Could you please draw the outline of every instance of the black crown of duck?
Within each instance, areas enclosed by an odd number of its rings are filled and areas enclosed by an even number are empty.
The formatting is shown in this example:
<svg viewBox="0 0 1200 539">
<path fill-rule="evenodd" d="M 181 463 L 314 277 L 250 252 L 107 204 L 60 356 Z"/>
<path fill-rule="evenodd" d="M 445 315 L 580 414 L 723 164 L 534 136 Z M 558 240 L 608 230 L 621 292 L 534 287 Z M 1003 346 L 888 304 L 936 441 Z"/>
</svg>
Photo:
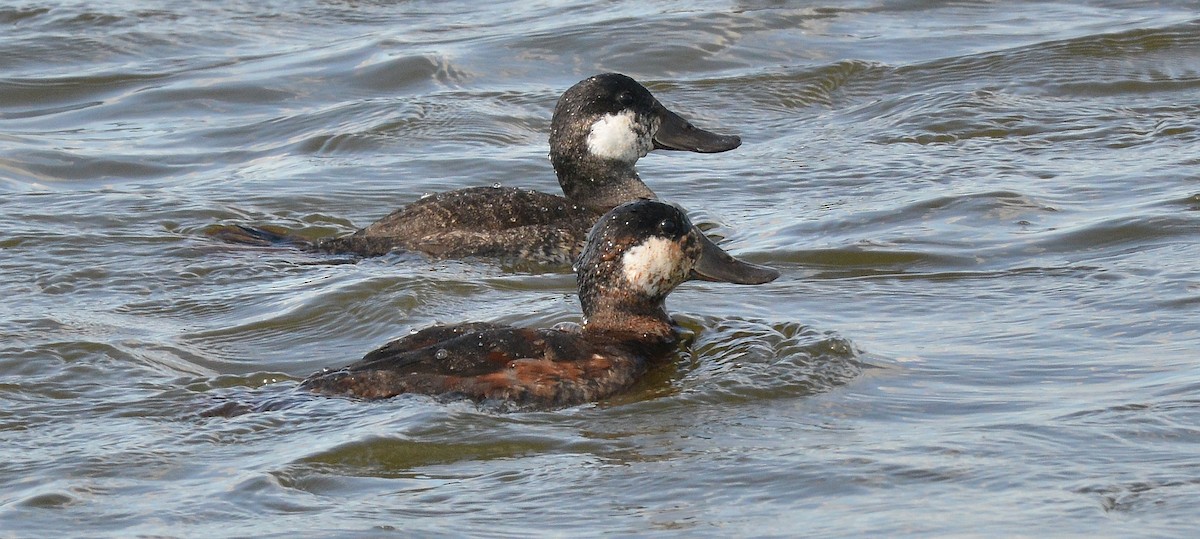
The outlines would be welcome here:
<svg viewBox="0 0 1200 539">
<path fill-rule="evenodd" d="M 584 322 L 579 330 L 517 328 L 486 323 L 471 323 L 427 328 L 392 342 L 366 355 L 362 360 L 339 370 L 317 373 L 303 382 L 301 387 L 323 394 L 379 399 L 406 393 L 461 396 L 543 407 L 564 406 L 602 399 L 630 387 L 651 362 L 669 354 L 678 340 L 664 303 L 667 295 L 685 280 L 696 279 L 743 284 L 762 284 L 776 279 L 778 271 L 735 259 L 706 238 L 676 206 L 650 200 L 641 200 L 621 205 L 605 214 L 592 228 L 576 268 Z"/>
<path fill-rule="evenodd" d="M 399 248 L 447 258 L 482 257 L 568 266 L 578 255 L 588 229 L 599 215 L 623 202 L 657 196 L 641 181 L 633 165 L 653 149 L 682 150 L 704 153 L 723 152 L 740 146 L 739 137 L 718 135 L 698 128 L 663 106 L 645 87 L 626 75 L 611 73 L 594 76 L 577 83 L 562 95 L 555 108 L 550 133 L 550 159 L 566 197 L 509 187 L 482 187 L 462 189 L 425 197 L 350 235 L 313 242 L 247 227 L 213 233 L 226 239 L 246 243 L 292 243 L 308 249 L 365 256 L 379 256 Z"/>
</svg>

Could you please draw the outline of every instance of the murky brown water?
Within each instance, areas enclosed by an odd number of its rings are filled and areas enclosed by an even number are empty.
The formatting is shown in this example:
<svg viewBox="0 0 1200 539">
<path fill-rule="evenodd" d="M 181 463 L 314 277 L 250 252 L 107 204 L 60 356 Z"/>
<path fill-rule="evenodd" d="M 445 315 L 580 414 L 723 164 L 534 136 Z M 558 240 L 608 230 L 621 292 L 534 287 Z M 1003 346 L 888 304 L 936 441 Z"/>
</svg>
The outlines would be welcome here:
<svg viewBox="0 0 1200 539">
<path fill-rule="evenodd" d="M 314 537 L 595 535 L 730 536 L 1186 536 L 1194 531 L 1200 483 L 1200 18 L 1192 2 L 985 3 L 861 2 L 792 7 L 766 2 L 611 3 L 159 2 L 0 4 L 0 471 L 0 536 Z M 428 192 L 497 182 L 558 192 L 546 155 L 550 112 L 559 93 L 582 77 L 621 70 L 645 83 L 664 103 L 701 125 L 742 135 L 741 149 L 717 155 L 651 153 L 638 167 L 661 197 L 685 206 L 736 254 L 784 272 L 775 283 L 753 288 L 690 282 L 668 304 L 696 339 L 630 393 L 605 403 L 549 412 L 507 413 L 413 396 L 373 403 L 296 396 L 296 381 L 321 367 L 342 365 L 412 328 L 467 319 L 545 326 L 579 319 L 573 277 L 401 255 L 338 265 L 319 255 L 225 245 L 203 235 L 215 224 L 270 224 L 317 237 L 349 232 Z M 199 416 L 216 403 L 276 401 L 291 407 L 229 418 Z"/>
</svg>

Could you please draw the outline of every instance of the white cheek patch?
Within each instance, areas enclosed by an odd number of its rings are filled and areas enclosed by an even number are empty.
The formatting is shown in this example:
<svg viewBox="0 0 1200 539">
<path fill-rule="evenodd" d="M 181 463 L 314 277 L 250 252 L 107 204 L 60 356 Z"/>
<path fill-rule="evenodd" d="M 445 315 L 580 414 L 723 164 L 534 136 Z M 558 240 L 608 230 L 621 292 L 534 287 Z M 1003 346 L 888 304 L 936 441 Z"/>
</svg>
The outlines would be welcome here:
<svg viewBox="0 0 1200 539">
<path fill-rule="evenodd" d="M 635 288 L 651 295 L 667 292 L 675 272 L 680 269 L 683 254 L 677 242 L 659 237 L 653 237 L 626 251 L 622 258 L 622 264 L 625 280 Z"/>
<path fill-rule="evenodd" d="M 653 148 L 651 140 L 646 131 L 636 124 L 634 111 L 627 110 L 616 114 L 609 114 L 596 121 L 591 127 L 586 141 L 589 151 L 593 154 L 602 158 L 618 160 L 628 162 L 636 162 L 639 158 L 643 157 Z"/>
</svg>

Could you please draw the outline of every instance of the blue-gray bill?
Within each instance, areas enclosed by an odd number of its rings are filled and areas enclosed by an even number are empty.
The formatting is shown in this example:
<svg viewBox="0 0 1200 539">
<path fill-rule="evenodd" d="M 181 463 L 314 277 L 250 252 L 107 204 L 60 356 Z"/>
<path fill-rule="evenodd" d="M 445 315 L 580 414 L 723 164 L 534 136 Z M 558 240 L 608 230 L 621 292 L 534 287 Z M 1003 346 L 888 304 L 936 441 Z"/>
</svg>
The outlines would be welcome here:
<svg viewBox="0 0 1200 539">
<path fill-rule="evenodd" d="M 696 127 L 688 121 L 677 114 L 656 103 L 655 109 L 661 120 L 661 124 L 653 139 L 655 149 L 688 151 L 700 153 L 717 153 L 731 150 L 740 146 L 742 140 L 736 135 L 719 135 Z"/>
<path fill-rule="evenodd" d="M 705 236 L 699 229 L 693 227 L 693 233 L 697 236 L 701 246 L 701 254 L 692 269 L 691 279 L 718 282 L 724 282 L 736 284 L 764 284 L 774 280 L 780 276 L 779 271 L 772 268 L 747 262 L 734 257 L 722 249 Z"/>
</svg>

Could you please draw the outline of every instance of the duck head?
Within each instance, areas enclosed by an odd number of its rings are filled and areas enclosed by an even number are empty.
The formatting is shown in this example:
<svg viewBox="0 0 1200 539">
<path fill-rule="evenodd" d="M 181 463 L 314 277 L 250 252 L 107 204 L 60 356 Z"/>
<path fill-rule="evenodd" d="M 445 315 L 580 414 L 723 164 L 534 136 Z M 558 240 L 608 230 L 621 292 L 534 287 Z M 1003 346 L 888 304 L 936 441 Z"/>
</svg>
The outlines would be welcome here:
<svg viewBox="0 0 1200 539">
<path fill-rule="evenodd" d="M 764 284 L 780 276 L 777 270 L 739 260 L 717 246 L 692 224 L 683 210 L 676 206 L 653 200 L 643 199 L 618 206 L 600 218 L 589 233 L 587 243 L 576 265 L 580 299 L 585 319 L 584 330 L 666 335 L 671 331 L 671 321 L 665 309 L 665 297 L 680 284 L 692 279 L 740 284 Z"/>
<path fill-rule="evenodd" d="M 656 198 L 655 194 L 640 180 L 634 168 L 636 161 L 654 149 L 676 150 L 709 153 L 728 151 L 740 145 L 741 139 L 734 135 L 720 135 L 698 128 L 665 107 L 643 86 L 629 76 L 609 72 L 586 79 L 569 88 L 558 101 L 553 115 L 550 139 L 551 159 L 565 194 L 573 203 L 601 213 L 621 203 L 640 198 Z"/>
</svg>

